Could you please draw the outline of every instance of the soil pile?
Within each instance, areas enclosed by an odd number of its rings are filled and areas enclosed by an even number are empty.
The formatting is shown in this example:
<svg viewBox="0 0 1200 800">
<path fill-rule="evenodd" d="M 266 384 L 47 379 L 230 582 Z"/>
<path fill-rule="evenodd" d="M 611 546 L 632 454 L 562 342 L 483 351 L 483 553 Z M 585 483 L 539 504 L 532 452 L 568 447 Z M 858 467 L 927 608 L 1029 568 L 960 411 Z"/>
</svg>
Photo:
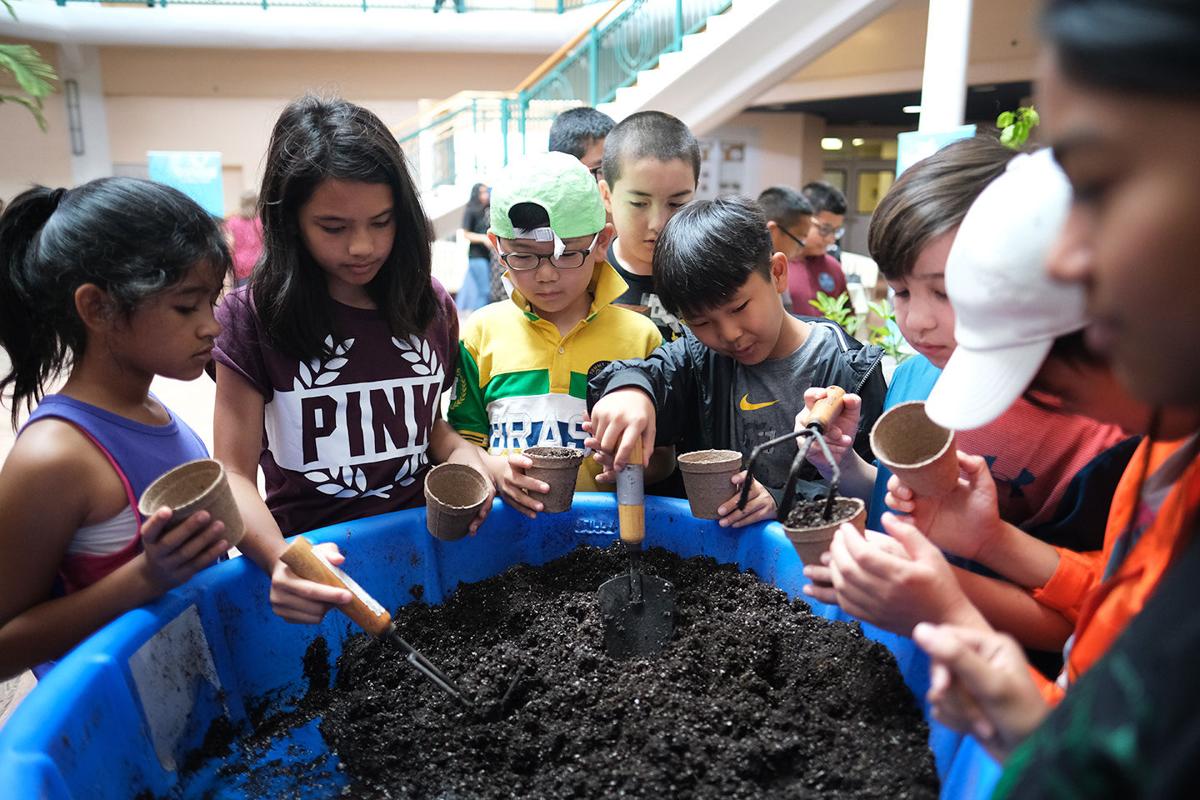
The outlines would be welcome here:
<svg viewBox="0 0 1200 800">
<path fill-rule="evenodd" d="M 321 715 L 320 732 L 338 757 L 354 797 L 507 798 L 696 797 L 935 798 L 938 786 L 926 725 L 888 650 L 864 637 L 856 626 L 826 622 L 753 576 L 705 558 L 685 560 L 657 548 L 644 554 L 645 572 L 666 578 L 677 587 L 677 627 L 673 642 L 657 659 L 616 661 L 605 656 L 595 591 L 602 581 L 627 568 L 620 547 L 604 550 L 582 548 L 541 568 L 517 567 L 495 578 L 463 587 L 441 607 L 412 604 L 399 609 L 395 619 L 401 634 L 480 700 L 481 713 L 468 712 L 427 682 L 390 647 L 363 634 L 347 641 L 331 688 L 319 639 L 305 659 L 312 689 L 293 717 L 296 725 Z M 496 719 L 499 702 L 518 670 L 522 676 L 502 718 Z M 288 719 L 274 718 L 254 738 L 286 728 Z"/>
</svg>

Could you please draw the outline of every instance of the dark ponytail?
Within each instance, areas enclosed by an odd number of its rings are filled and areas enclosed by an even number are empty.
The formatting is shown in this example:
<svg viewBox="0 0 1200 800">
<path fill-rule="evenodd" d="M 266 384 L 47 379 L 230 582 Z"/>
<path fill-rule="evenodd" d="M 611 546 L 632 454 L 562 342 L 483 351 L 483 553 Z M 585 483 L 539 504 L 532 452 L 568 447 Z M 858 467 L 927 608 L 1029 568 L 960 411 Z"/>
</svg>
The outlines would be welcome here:
<svg viewBox="0 0 1200 800">
<path fill-rule="evenodd" d="M 230 267 L 230 256 L 217 222 L 191 199 L 168 186 L 132 178 L 103 178 L 70 190 L 35 187 L 15 197 L 0 217 L 0 344 L 8 353 L 11 368 L 0 380 L 0 394 L 10 394 L 14 429 L 21 405 L 31 406 L 42 397 L 46 383 L 73 364 L 86 348 L 86 329 L 75 308 L 75 291 L 82 285 L 93 284 L 108 294 L 113 312 L 128 318 L 143 300 L 179 282 L 194 265 L 204 265 L 223 276 Z"/>
</svg>

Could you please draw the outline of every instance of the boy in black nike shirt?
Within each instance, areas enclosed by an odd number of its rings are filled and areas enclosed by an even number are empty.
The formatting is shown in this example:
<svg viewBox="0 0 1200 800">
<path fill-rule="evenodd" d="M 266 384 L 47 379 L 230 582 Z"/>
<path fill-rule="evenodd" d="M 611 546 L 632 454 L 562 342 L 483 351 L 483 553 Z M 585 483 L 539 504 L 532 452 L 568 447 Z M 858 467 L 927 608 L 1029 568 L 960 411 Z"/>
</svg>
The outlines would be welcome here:
<svg viewBox="0 0 1200 800">
<path fill-rule="evenodd" d="M 779 293 L 787 284 L 787 256 L 773 251 L 762 210 L 747 199 L 734 197 L 692 203 L 672 217 L 656 241 L 653 257 L 654 287 L 666 310 L 684 320 L 685 335 L 660 347 L 646 359 L 614 362 L 593 377 L 589 385 L 591 446 L 600 461 L 618 468 L 626 462 L 634 441 L 641 435 L 647 453 L 657 445 L 676 445 L 680 452 L 713 448 L 738 450 L 747 456 L 757 444 L 792 430 L 796 415 L 804 409 L 803 392 L 811 386 L 839 385 L 849 393 L 846 403 L 862 403 L 860 427 L 853 446 L 867 457 L 867 434 L 882 409 L 885 386 L 880 367 L 881 349 L 851 340 L 836 324 L 808 323 L 785 313 Z M 736 510 L 736 493 L 745 478 L 744 471 L 732 479 L 730 498 L 719 510 L 721 525 L 738 527 L 774 517 L 797 449 L 794 441 L 777 446 L 757 463 L 750 500 L 744 510 Z M 797 496 L 812 497 L 823 488 L 817 471 L 806 464 Z"/>
</svg>

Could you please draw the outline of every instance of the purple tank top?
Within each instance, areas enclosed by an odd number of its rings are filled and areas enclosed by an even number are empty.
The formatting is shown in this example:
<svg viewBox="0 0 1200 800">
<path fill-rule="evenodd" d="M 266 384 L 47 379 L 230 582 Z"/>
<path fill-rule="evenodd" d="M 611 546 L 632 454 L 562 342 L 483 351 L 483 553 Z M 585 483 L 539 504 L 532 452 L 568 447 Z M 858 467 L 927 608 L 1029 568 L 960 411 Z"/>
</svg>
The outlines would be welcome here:
<svg viewBox="0 0 1200 800">
<path fill-rule="evenodd" d="M 197 434 L 171 411 L 166 409 L 171 419 L 167 425 L 157 426 L 141 423 L 66 396 L 54 394 L 44 397 L 28 418 L 21 431 L 39 419 L 50 417 L 62 419 L 80 428 L 107 452 L 127 480 L 135 497 L 140 497 L 143 491 L 162 474 L 184 462 L 208 457 L 207 448 Z"/>
</svg>

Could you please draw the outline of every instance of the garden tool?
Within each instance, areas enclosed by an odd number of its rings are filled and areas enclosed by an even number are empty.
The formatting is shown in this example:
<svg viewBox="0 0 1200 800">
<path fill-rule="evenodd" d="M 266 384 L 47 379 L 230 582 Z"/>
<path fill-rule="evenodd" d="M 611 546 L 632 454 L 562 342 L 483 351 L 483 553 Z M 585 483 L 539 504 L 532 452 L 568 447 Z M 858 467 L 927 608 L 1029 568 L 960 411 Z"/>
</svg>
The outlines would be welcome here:
<svg viewBox="0 0 1200 800">
<path fill-rule="evenodd" d="M 606 653 L 615 658 L 654 655 L 664 647 L 673 634 L 675 607 L 672 584 L 662 578 L 643 574 L 641 567 L 641 554 L 645 531 L 643 450 L 639 439 L 627 465 L 617 474 L 617 491 L 619 535 L 629 559 L 629 572 L 612 577 L 601 585 L 598 592 Z"/>
<path fill-rule="evenodd" d="M 446 675 L 420 652 L 400 636 L 388 611 L 342 570 L 332 564 L 305 539 L 297 536 L 281 557 L 282 561 L 303 578 L 337 588 L 350 590 L 352 601 L 338 608 L 366 632 L 399 648 L 407 661 L 440 689 L 468 709 L 478 711 L 474 702 Z M 503 713 L 521 676 L 519 671 L 499 705 L 499 714 Z"/>
<path fill-rule="evenodd" d="M 824 438 L 824 432 L 830 421 L 842 412 L 845 390 L 837 386 L 829 386 L 826 390 L 826 396 L 814 405 L 808 424 L 801 431 L 793 431 L 762 443 L 752 451 L 747 467 L 747 477 L 743 484 L 737 507 L 742 510 L 748 500 L 754 465 L 760 454 L 786 441 L 802 437 L 804 441 L 799 445 L 798 452 L 791 465 L 784 495 L 778 511 L 778 520 L 786 521 L 795 501 L 795 489 L 799 473 L 814 442 L 818 444 L 827 461 L 831 466 L 830 489 L 823 512 L 824 519 L 830 519 L 840 477 L 840 472 Z"/>
</svg>

